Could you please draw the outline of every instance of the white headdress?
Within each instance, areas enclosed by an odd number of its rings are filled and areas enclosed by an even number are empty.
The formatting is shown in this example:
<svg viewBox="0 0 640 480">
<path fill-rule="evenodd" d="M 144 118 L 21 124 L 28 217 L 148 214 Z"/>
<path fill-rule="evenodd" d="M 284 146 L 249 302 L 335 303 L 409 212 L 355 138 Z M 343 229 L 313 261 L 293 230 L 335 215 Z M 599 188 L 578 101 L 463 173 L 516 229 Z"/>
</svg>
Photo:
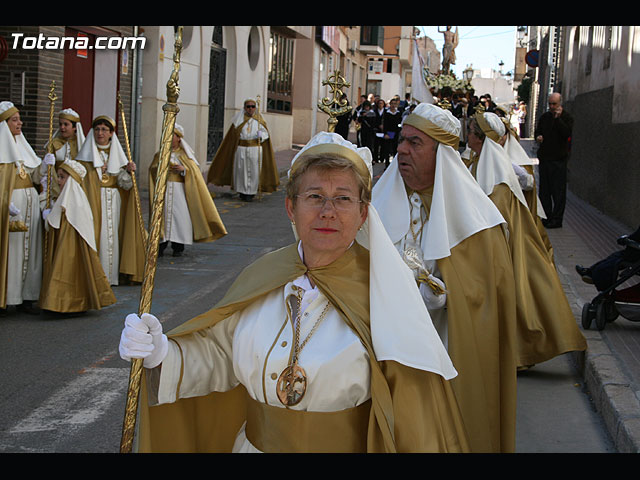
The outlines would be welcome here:
<svg viewBox="0 0 640 480">
<path fill-rule="evenodd" d="M 0 163 L 11 163 L 22 164 L 28 168 L 33 168 L 38 167 L 41 163 L 41 158 L 38 157 L 22 133 L 16 136 L 12 134 L 6 121 L 5 120 L 17 112 L 18 110 L 11 101 L 2 101 L 0 105 Z"/>
<path fill-rule="evenodd" d="M 111 138 L 109 155 L 106 161 L 108 173 L 114 175 L 120 172 L 121 168 L 128 164 L 128 159 L 115 132 Z M 86 140 L 76 156 L 76 160 L 88 162 L 92 162 L 95 168 L 101 168 L 105 162 L 99 152 L 99 147 L 95 141 L 93 129 L 91 129 L 86 138 Z M 108 119 L 113 125 L 115 122 L 107 117 L 103 117 Z"/>
<path fill-rule="evenodd" d="M 68 221 L 93 250 L 96 250 L 96 243 L 92 212 L 85 192 L 81 184 L 82 180 L 86 174 L 86 170 L 84 166 L 78 162 L 73 160 L 67 160 L 59 166 L 70 174 L 65 183 L 61 191 L 46 220 L 52 227 L 59 229 L 63 210 Z"/>
<path fill-rule="evenodd" d="M 495 136 L 502 137 L 505 132 L 505 127 L 500 118 L 495 114 L 491 112 L 485 112 L 480 116 L 476 115 L 475 117 L 480 127 L 487 135 L 484 141 L 479 157 L 476 172 L 476 180 L 486 194 L 489 195 L 493 192 L 495 186 L 501 184 L 506 184 L 521 203 L 529 208 L 519 183 L 518 178 L 511 164 L 511 159 L 507 156 L 503 147 L 494 140 Z"/>
<path fill-rule="evenodd" d="M 506 222 L 495 206 L 480 187 L 464 164 L 456 148 L 460 133 L 460 123 L 449 111 L 432 104 L 420 103 L 405 121 L 404 125 L 410 125 L 437 140 L 436 163 L 432 200 L 428 223 L 424 226 L 421 246 L 425 260 L 436 260 L 450 256 L 451 249 L 470 236 L 480 231 Z M 400 241 L 409 233 L 411 213 L 409 201 L 404 183 L 399 171 L 397 156 L 373 188 L 373 201 L 394 244 Z"/>
<path fill-rule="evenodd" d="M 367 219 L 355 240 L 370 251 L 370 321 L 373 345 L 378 360 L 392 360 L 414 368 L 434 372 L 448 379 L 455 377 L 457 373 L 435 329 L 421 296 L 412 273 L 402 259 L 389 238 L 374 206 L 369 204 Z M 298 160 L 315 153 L 336 153 L 353 161 L 361 175 L 367 172 L 371 175 L 371 153 L 368 148 L 358 148 L 338 134 L 325 132 L 320 132 L 311 139 L 292 161 L 292 171 Z"/>
<path fill-rule="evenodd" d="M 85 137 L 79 114 L 71 108 L 67 108 L 60 111 L 59 118 L 63 118 L 76 123 L 76 142 L 79 151 L 85 141 Z M 58 135 L 59 131 L 59 127 L 53 134 L 54 139 Z"/>
<path fill-rule="evenodd" d="M 184 137 L 184 129 L 181 125 L 176 123 L 174 127 L 174 132 L 181 138 L 180 144 L 189 158 L 192 159 L 199 167 L 199 163 L 195 155 L 193 150 L 190 146 L 186 141 Z"/>
</svg>

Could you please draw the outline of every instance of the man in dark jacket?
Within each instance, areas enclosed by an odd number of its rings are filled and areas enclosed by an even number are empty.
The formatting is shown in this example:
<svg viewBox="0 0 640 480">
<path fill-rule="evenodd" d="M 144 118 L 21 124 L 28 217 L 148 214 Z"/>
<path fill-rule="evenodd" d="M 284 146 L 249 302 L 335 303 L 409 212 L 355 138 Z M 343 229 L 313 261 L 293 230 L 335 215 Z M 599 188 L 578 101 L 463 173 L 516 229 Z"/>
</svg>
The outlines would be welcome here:
<svg viewBox="0 0 640 480">
<path fill-rule="evenodd" d="M 573 117 L 563 109 L 561 95 L 553 92 L 549 97 L 549 110 L 540 117 L 534 136 L 539 145 L 538 153 L 539 165 L 539 195 L 541 203 L 547 218 L 543 223 L 546 228 L 561 228 L 566 200 L 567 166 L 570 149 L 570 140 L 573 124 Z"/>
</svg>

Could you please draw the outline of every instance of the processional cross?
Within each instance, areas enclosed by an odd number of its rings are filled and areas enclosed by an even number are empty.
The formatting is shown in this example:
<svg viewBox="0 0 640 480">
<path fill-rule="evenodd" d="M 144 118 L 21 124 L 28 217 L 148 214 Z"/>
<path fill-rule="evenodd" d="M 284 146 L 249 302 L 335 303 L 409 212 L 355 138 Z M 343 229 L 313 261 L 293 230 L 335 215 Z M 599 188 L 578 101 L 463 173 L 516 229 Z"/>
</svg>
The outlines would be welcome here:
<svg viewBox="0 0 640 480">
<path fill-rule="evenodd" d="M 338 122 L 338 121 L 335 117 L 346 113 L 351 110 L 347 100 L 342 98 L 343 94 L 342 89 L 350 87 L 352 85 L 341 75 L 340 71 L 336 70 L 333 75 L 330 75 L 327 80 L 322 81 L 323 86 L 329 85 L 332 94 L 332 98 L 328 97 L 321 99 L 318 103 L 318 108 L 329 115 L 328 126 L 328 131 L 333 133 Z"/>
</svg>

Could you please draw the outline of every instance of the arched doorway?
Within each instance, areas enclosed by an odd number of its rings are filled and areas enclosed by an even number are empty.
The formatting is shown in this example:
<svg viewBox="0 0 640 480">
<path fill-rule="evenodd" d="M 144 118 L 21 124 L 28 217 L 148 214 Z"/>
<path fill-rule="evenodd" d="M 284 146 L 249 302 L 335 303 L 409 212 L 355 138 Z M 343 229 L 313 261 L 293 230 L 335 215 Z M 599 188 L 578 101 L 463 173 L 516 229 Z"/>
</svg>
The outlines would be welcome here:
<svg viewBox="0 0 640 480">
<path fill-rule="evenodd" d="M 223 26 L 215 26 L 212 35 L 212 43 L 210 55 L 209 88 L 209 112 L 208 131 L 207 154 L 207 161 L 210 162 L 213 158 L 224 136 L 224 107 L 226 64 L 226 49 L 223 48 Z"/>
</svg>

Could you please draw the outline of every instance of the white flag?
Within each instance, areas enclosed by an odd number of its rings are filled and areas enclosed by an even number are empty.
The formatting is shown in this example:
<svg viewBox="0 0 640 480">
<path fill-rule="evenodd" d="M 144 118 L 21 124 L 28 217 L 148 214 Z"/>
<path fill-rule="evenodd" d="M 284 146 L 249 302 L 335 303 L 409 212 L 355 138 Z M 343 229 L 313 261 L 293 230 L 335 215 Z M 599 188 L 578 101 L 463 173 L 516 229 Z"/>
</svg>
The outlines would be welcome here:
<svg viewBox="0 0 640 480">
<path fill-rule="evenodd" d="M 414 49 L 412 71 L 412 97 L 422 103 L 435 103 L 432 95 L 427 87 L 423 74 L 424 63 L 420 54 L 418 47 L 417 39 L 414 38 Z"/>
</svg>

